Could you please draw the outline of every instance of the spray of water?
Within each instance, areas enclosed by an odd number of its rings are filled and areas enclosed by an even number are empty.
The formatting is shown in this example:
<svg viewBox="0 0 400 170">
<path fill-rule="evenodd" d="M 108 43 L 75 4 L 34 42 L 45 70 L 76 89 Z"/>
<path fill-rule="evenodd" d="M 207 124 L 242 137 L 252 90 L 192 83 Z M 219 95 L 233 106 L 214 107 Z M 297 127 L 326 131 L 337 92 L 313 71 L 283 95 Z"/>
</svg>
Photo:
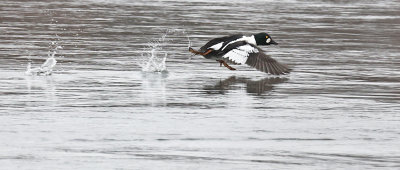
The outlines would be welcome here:
<svg viewBox="0 0 400 170">
<path fill-rule="evenodd" d="M 141 67 L 143 72 L 167 72 L 166 62 L 168 55 L 168 54 L 165 48 L 174 40 L 172 38 L 168 38 L 169 35 L 185 35 L 188 41 L 188 47 L 192 46 L 191 45 L 191 42 L 189 37 L 187 33 L 186 33 L 184 29 L 167 29 L 163 35 L 160 38 L 150 41 L 144 51 L 142 52 L 141 57 L 142 58 L 139 64 Z"/>
<path fill-rule="evenodd" d="M 31 67 L 31 63 L 30 61 L 27 65 L 27 68 L 25 73 L 26 75 L 35 76 L 46 76 L 51 75 L 55 66 L 57 62 L 56 58 L 55 60 L 55 55 L 57 54 L 57 50 L 60 49 L 62 49 L 62 47 L 58 45 L 54 42 L 52 42 L 51 45 L 55 47 L 53 48 L 55 49 L 49 50 L 48 57 L 46 60 L 41 66 L 33 68 Z"/>
</svg>

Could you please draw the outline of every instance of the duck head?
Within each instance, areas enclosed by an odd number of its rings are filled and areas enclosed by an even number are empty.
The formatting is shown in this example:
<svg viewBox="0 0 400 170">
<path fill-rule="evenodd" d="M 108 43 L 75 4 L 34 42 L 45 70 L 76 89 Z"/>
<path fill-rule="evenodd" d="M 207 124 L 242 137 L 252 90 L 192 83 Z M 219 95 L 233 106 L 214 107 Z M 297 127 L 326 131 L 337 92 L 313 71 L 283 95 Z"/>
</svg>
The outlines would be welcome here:
<svg viewBox="0 0 400 170">
<path fill-rule="evenodd" d="M 256 41 L 256 44 L 259 45 L 272 45 L 270 44 L 278 45 L 278 43 L 273 40 L 271 36 L 266 33 L 257 33 L 259 34 L 255 34 L 254 37 Z"/>
</svg>

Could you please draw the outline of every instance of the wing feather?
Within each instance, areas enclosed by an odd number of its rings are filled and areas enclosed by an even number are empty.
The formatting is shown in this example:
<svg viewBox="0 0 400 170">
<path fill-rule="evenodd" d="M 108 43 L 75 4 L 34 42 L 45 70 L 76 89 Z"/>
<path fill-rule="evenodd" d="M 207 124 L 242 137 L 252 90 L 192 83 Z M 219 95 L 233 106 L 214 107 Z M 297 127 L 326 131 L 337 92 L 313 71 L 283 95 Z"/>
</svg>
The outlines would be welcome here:
<svg viewBox="0 0 400 170">
<path fill-rule="evenodd" d="M 258 49 L 258 52 L 256 53 L 249 53 L 248 60 L 247 58 L 246 64 L 257 69 L 257 70 L 271 74 L 278 75 L 289 73 L 290 71 L 289 67 L 276 61 L 276 60 L 266 54 L 260 49 L 259 48 L 252 45 L 253 47 Z"/>
<path fill-rule="evenodd" d="M 222 57 L 236 64 L 245 64 L 247 60 L 249 55 L 252 53 L 257 53 L 258 51 L 258 49 L 248 44 L 244 41 L 239 41 L 225 46 L 223 51 L 221 51 L 226 53 L 222 56 Z"/>
<path fill-rule="evenodd" d="M 261 49 L 254 45 L 248 43 L 244 41 L 239 41 L 227 45 L 223 47 L 222 54 L 222 58 L 235 64 L 246 64 L 257 69 L 257 70 L 271 74 L 278 75 L 289 73 L 290 69 L 285 65 L 278 62 L 274 59 L 264 53 Z"/>
<path fill-rule="evenodd" d="M 276 74 L 278 74 L 282 72 L 280 69 L 280 67 L 276 64 L 278 63 L 271 63 L 272 67 L 273 65 L 273 69 L 274 69 Z"/>
<path fill-rule="evenodd" d="M 277 73 L 275 68 L 274 67 L 273 63 L 268 62 L 265 64 L 268 64 L 268 67 L 272 75 L 273 73 L 275 75 Z"/>
</svg>

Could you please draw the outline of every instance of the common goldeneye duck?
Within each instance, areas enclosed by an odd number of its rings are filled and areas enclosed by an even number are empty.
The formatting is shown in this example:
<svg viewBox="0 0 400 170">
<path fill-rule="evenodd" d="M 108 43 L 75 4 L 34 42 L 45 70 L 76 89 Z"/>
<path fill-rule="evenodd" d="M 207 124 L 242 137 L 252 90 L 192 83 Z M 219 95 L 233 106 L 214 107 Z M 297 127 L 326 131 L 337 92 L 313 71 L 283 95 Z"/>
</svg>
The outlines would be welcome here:
<svg viewBox="0 0 400 170">
<path fill-rule="evenodd" d="M 273 40 L 267 33 L 260 33 L 249 36 L 245 36 L 240 34 L 228 36 L 217 38 L 211 40 L 203 46 L 197 51 L 189 47 L 189 51 L 195 54 L 199 54 L 203 56 L 207 59 L 214 59 L 220 63 L 220 66 L 224 65 L 226 67 L 231 70 L 237 70 L 226 63 L 239 64 L 246 64 L 257 69 L 257 70 L 271 74 L 278 75 L 289 73 L 290 69 L 285 65 L 278 62 L 274 59 L 264 53 L 258 46 L 265 45 L 270 45 L 272 44 L 277 45 L 278 43 Z"/>
</svg>

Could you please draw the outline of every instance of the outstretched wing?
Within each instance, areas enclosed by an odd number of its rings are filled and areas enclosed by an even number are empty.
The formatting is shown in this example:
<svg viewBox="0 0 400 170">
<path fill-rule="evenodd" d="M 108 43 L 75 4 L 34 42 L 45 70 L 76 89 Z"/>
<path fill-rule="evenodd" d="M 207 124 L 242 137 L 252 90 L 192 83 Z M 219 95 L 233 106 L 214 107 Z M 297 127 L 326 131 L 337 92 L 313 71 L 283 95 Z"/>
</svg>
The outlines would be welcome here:
<svg viewBox="0 0 400 170">
<path fill-rule="evenodd" d="M 246 64 L 255 68 L 260 71 L 262 71 L 271 74 L 278 75 L 285 74 L 290 72 L 290 70 L 288 66 L 280 63 L 274 59 L 267 55 L 261 51 L 257 52 L 259 53 L 251 53 L 248 58 L 246 62 Z"/>
<path fill-rule="evenodd" d="M 255 48 L 243 41 L 239 41 L 231 44 L 225 47 L 224 48 L 222 52 L 223 53 L 225 53 L 222 57 L 233 63 L 238 64 L 246 64 L 246 62 L 251 53 L 257 53 L 260 51 L 256 48 Z"/>
<path fill-rule="evenodd" d="M 259 48 L 244 41 L 241 41 L 230 44 L 222 51 L 225 53 L 222 57 L 227 60 L 236 64 L 246 64 L 257 69 L 257 70 L 271 74 L 278 75 L 288 73 L 290 72 L 290 69 L 285 65 L 278 62 L 274 59 L 267 55 L 260 49 Z"/>
</svg>

